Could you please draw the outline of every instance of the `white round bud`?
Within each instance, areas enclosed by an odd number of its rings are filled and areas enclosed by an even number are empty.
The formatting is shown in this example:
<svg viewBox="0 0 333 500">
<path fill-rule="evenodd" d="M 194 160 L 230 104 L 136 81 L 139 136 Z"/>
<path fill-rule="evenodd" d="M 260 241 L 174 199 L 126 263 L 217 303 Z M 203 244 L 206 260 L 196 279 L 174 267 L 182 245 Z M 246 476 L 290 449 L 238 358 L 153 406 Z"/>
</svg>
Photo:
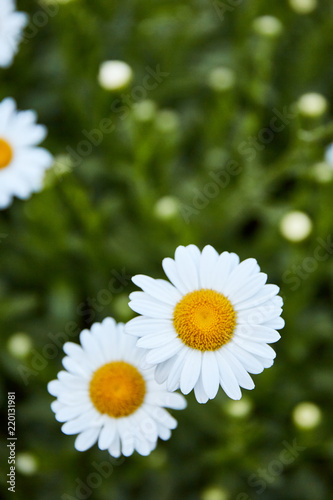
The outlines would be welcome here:
<svg viewBox="0 0 333 500">
<path fill-rule="evenodd" d="M 283 26 L 281 22 L 278 18 L 269 15 L 265 15 L 257 18 L 253 21 L 253 28 L 256 33 L 262 36 L 273 37 L 279 36 L 283 30 Z"/>
<path fill-rule="evenodd" d="M 322 95 L 318 93 L 308 93 L 301 96 L 298 101 L 297 105 L 300 113 L 305 116 L 313 118 L 319 117 L 325 113 L 328 107 L 328 103 L 326 98 Z"/>
<path fill-rule="evenodd" d="M 33 474 L 37 472 L 38 468 L 38 464 L 37 460 L 34 455 L 28 452 L 21 452 L 17 454 L 16 459 L 16 467 L 19 472 L 27 476 L 33 475 Z"/>
<path fill-rule="evenodd" d="M 314 11 L 316 9 L 317 5 L 317 0 L 289 0 L 289 4 L 292 9 L 298 14 L 302 14 L 301 15 L 310 13 Z"/>
<path fill-rule="evenodd" d="M 303 429 L 310 429 L 314 428 L 319 425 L 322 417 L 321 411 L 319 407 L 313 403 L 309 402 L 304 402 L 297 405 L 294 409 L 292 415 L 293 420 L 296 426 Z"/>
<path fill-rule="evenodd" d="M 110 60 L 111 61 L 106 61 L 101 64 L 99 69 L 98 80 L 100 84 L 104 89 L 109 90 L 116 90 L 121 89 L 127 86 L 130 82 L 132 80 L 133 74 L 131 67 L 126 63 L 122 61 Z"/>
<path fill-rule="evenodd" d="M 208 83 L 211 88 L 216 91 L 225 91 L 231 89 L 235 84 L 235 76 L 234 72 L 230 69 L 225 67 L 219 67 L 212 69 L 208 76 Z"/>
<path fill-rule="evenodd" d="M 285 215 L 280 222 L 280 230 L 282 235 L 287 239 L 294 242 L 298 242 L 303 240 L 307 238 L 311 232 L 313 224 L 311 220 L 308 215 L 303 212 L 299 211 L 294 211 Z"/>
<path fill-rule="evenodd" d="M 31 338 L 25 333 L 18 332 L 20 333 L 16 333 L 10 337 L 7 343 L 7 348 L 10 354 L 14 357 L 21 359 L 25 358 L 30 352 L 32 348 L 33 344 Z"/>
</svg>

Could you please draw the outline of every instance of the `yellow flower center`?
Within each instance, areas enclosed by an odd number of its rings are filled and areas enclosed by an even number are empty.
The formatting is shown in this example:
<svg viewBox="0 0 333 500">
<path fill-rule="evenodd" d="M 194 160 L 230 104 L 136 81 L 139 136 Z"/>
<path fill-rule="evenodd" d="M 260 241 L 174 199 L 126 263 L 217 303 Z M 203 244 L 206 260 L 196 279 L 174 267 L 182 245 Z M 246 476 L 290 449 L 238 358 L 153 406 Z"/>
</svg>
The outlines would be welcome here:
<svg viewBox="0 0 333 500">
<path fill-rule="evenodd" d="M 213 351 L 218 349 L 231 340 L 236 324 L 236 314 L 233 307 L 228 299 L 223 295 L 216 291 L 208 289 L 202 289 L 187 294 L 178 302 L 174 310 L 173 319 L 173 323 L 177 333 L 183 343 L 192 348 L 204 351 Z"/>
<path fill-rule="evenodd" d="M 0 138 L 0 169 L 7 167 L 10 163 L 12 159 L 13 155 L 13 152 L 11 147 L 6 140 Z"/>
<path fill-rule="evenodd" d="M 140 407 L 143 402 L 146 391 L 146 384 L 140 372 L 133 366 L 123 361 L 115 361 L 104 365 L 95 371 L 91 380 L 89 390 L 91 400 L 98 411 L 103 414 L 107 414 L 112 417 L 118 418 L 127 416 L 133 413 Z"/>
</svg>

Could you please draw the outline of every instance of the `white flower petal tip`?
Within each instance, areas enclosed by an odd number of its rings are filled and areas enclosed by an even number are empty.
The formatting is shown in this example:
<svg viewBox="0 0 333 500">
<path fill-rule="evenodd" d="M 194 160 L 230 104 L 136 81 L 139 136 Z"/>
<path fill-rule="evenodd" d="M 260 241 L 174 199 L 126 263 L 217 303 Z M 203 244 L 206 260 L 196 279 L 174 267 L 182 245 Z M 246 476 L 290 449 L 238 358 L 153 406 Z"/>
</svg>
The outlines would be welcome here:
<svg viewBox="0 0 333 500">
<path fill-rule="evenodd" d="M 64 350 L 67 355 L 63 360 L 64 369 L 58 373 L 58 378 L 48 383 L 48 392 L 57 398 L 51 405 L 57 421 L 62 423 L 62 432 L 67 435 L 77 434 L 74 447 L 79 451 L 85 451 L 97 443 L 100 450 L 108 450 L 112 456 L 118 457 L 122 454 L 129 457 L 134 451 L 146 456 L 156 447 L 158 436 L 165 440 L 171 436 L 171 430 L 177 426 L 177 422 L 164 408 L 179 410 L 186 408 L 186 401 L 183 395 L 167 391 L 165 383 L 159 384 L 154 379 L 154 367 L 147 367 L 143 358 L 144 350 L 136 347 L 134 338 L 125 332 L 125 325 L 116 323 L 112 318 L 107 318 L 101 323 L 95 323 L 90 330 L 83 330 L 80 335 L 81 346 L 68 341 L 64 346 Z"/>
<path fill-rule="evenodd" d="M 14 57 L 18 50 L 18 46 L 21 40 L 23 28 L 28 24 L 28 17 L 26 13 L 15 11 L 15 2 L 12 0 L 1 0 L 0 11 L 0 24 L 1 28 L 0 33 L 0 67 L 7 68 L 12 64 Z"/>
<path fill-rule="evenodd" d="M 0 209 L 7 208 L 12 202 L 14 197 L 25 199 L 29 198 L 31 194 L 41 190 L 43 186 L 43 179 L 46 170 L 52 166 L 53 162 L 53 158 L 51 154 L 43 148 L 37 146 L 46 137 L 46 127 L 35 123 L 37 118 L 35 113 L 31 111 L 17 111 L 15 101 L 10 98 L 6 98 L 0 104 Z M 1 17 L 1 6 L 0 8 L 0 19 Z M 1 57 L 1 46 L 0 48 L 0 59 Z"/>
<path fill-rule="evenodd" d="M 276 355 L 274 350 L 267 344 L 277 342 L 281 337 L 277 330 L 284 328 L 284 321 L 281 317 L 283 301 L 279 294 L 279 286 L 267 283 L 268 276 L 261 271 L 256 259 L 249 258 L 241 262 L 236 254 L 227 252 L 219 253 L 209 244 L 201 252 L 194 244 L 176 248 L 174 259 L 168 257 L 162 260 L 162 266 L 171 283 L 141 275 L 134 276 L 133 281 L 142 291 L 131 294 L 131 308 L 140 314 L 126 325 L 127 332 L 139 338 L 138 345 L 147 351 L 146 358 L 147 363 L 156 365 L 155 376 L 159 382 L 166 382 L 170 391 L 180 389 L 183 394 L 188 394 L 193 390 L 198 403 L 204 403 L 215 398 L 220 386 L 229 398 L 237 400 L 242 397 L 241 388 L 251 390 L 255 387 L 249 373 L 257 374 L 272 365 Z"/>
</svg>

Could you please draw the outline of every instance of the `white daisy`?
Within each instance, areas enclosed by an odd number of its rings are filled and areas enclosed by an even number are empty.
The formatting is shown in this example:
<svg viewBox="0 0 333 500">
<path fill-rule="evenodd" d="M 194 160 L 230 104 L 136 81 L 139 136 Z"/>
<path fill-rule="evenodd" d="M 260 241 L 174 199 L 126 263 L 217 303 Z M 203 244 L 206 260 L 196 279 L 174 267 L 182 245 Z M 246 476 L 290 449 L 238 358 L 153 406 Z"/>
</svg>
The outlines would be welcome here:
<svg viewBox="0 0 333 500">
<path fill-rule="evenodd" d="M 44 171 L 51 166 L 53 162 L 53 157 L 45 148 L 36 147 L 45 137 L 47 133 L 46 127 L 35 123 L 37 118 L 36 114 L 33 110 L 23 111 L 17 111 L 15 101 L 11 98 L 6 98 L 0 104 L 0 209 L 10 205 L 14 196 L 23 199 L 27 199 L 32 193 L 41 189 L 43 184 Z"/>
<path fill-rule="evenodd" d="M 107 318 L 101 323 L 95 323 L 90 330 L 81 331 L 80 338 L 82 347 L 71 342 L 64 343 L 64 350 L 67 355 L 62 361 L 66 371 L 59 372 L 57 380 L 51 381 L 48 385 L 48 391 L 58 399 L 50 405 L 58 421 L 63 422 L 62 431 L 66 434 L 78 434 L 75 443 L 75 448 L 80 451 L 85 451 L 97 442 L 101 450 L 108 450 L 112 456 L 118 457 L 122 454 L 128 457 L 135 450 L 142 455 L 148 455 L 156 446 L 158 437 L 164 440 L 169 439 L 172 430 L 177 426 L 177 421 L 163 408 L 184 409 L 187 403 L 181 394 L 167 392 L 165 384 L 159 385 L 154 378 L 154 368 L 143 367 L 144 350 L 136 347 L 134 338 L 124 333 L 124 324 L 118 324 L 111 318 Z"/>
<path fill-rule="evenodd" d="M 21 39 L 23 28 L 27 25 L 28 17 L 25 13 L 16 11 L 15 0 L 1 0 L 0 7 L 0 67 L 9 67 L 11 64 L 14 56 L 17 51 L 18 45 Z"/>
<path fill-rule="evenodd" d="M 177 247 L 174 260 L 170 258 L 163 259 L 163 269 L 172 283 L 142 275 L 134 276 L 133 282 L 142 288 L 143 292 L 133 292 L 130 296 L 130 307 L 142 316 L 136 317 L 126 325 L 126 331 L 139 337 L 138 346 L 149 350 L 146 359 L 147 363 L 156 364 L 155 377 L 158 382 L 167 381 L 167 389 L 171 391 L 180 388 L 185 395 L 193 389 L 198 402 L 203 403 L 215 397 L 220 385 L 231 399 L 241 399 L 241 387 L 253 390 L 254 384 L 249 373 L 259 373 L 273 364 L 275 352 L 267 343 L 275 342 L 281 337 L 276 330 L 284 326 L 284 321 L 280 317 L 283 300 L 277 295 L 279 288 L 275 285 L 266 285 L 267 275 L 262 273 L 255 259 L 248 259 L 240 263 L 237 254 L 224 252 L 220 256 L 212 246 L 206 246 L 201 253 L 195 245 Z"/>
</svg>

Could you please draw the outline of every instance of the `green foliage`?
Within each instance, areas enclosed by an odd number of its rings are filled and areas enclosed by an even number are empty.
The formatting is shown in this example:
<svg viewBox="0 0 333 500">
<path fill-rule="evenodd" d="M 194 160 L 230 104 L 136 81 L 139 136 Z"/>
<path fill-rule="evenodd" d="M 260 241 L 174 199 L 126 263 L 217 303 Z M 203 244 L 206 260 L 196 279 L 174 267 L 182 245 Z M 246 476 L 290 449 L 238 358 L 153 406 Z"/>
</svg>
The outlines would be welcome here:
<svg viewBox="0 0 333 500">
<path fill-rule="evenodd" d="M 331 0 L 322 0 L 312 14 L 297 15 L 286 0 L 140 1 L 74 0 L 51 7 L 33 0 L 18 0 L 18 9 L 29 13 L 31 21 L 12 67 L 1 71 L 0 95 L 14 97 L 20 109 L 35 109 L 49 133 L 44 145 L 56 156 L 56 163 L 45 179 L 45 189 L 27 201 L 15 200 L 10 208 L 0 213 L 0 259 L 1 399 L 4 410 L 2 429 L 6 429 L 7 390 L 17 392 L 17 453 L 30 452 L 37 461 L 37 470 L 28 476 L 17 470 L 16 499 L 56 500 L 69 498 L 171 500 L 329 499 L 333 487 L 330 467 L 333 451 L 332 420 L 332 281 L 332 173 L 323 163 L 325 147 L 333 140 L 332 105 L 333 6 Z M 283 316 L 286 320 L 273 368 L 254 378 L 257 387 L 238 403 L 231 403 L 221 391 L 215 400 L 201 406 L 189 395 L 187 410 L 174 413 L 179 423 L 169 442 L 161 442 L 149 458 L 135 456 L 113 462 L 113 472 L 89 490 L 76 490 L 80 481 L 89 486 L 96 465 L 110 458 L 96 447 L 84 454 L 74 450 L 74 437 L 63 435 L 50 409 L 52 398 L 46 391 L 47 382 L 55 377 L 61 366 L 63 341 L 77 340 L 80 330 L 110 315 L 120 322 L 134 317 L 127 305 L 128 294 L 135 289 L 129 278 L 136 273 L 163 278 L 161 259 L 173 255 L 176 246 L 190 243 L 238 253 L 242 259 L 255 256 L 270 282 L 279 284 L 285 303 Z M 97 78 L 100 63 L 111 58 L 126 61 L 135 72 L 128 87 L 112 93 L 100 87 Z M 291 242 L 280 233 L 281 217 L 293 210 L 305 211 L 314 223 L 310 236 L 299 242 Z M 294 407 L 305 400 L 320 407 L 323 416 L 318 426 L 304 431 L 292 419 Z M 328 101 L 328 110 L 316 118 L 303 115 L 295 104 L 303 93 L 320 92 Z M 252 22 L 263 15 L 276 16 L 281 24 L 280 33 L 260 34 Z M 32 346 L 26 357 L 17 357 L 8 343 L 18 331 L 27 334 Z M 281 462 L 281 452 L 296 441 L 301 448 L 288 463 Z M 8 448 L 0 451 L 4 463 L 2 485 L 9 498 L 6 482 Z M 112 131 L 101 132 L 102 119 L 112 122 Z M 41 12 L 48 18 L 42 27 L 38 27 Z M 325 259 L 316 258 L 318 245 Z M 236 417 L 237 407 L 245 411 Z"/>
</svg>

